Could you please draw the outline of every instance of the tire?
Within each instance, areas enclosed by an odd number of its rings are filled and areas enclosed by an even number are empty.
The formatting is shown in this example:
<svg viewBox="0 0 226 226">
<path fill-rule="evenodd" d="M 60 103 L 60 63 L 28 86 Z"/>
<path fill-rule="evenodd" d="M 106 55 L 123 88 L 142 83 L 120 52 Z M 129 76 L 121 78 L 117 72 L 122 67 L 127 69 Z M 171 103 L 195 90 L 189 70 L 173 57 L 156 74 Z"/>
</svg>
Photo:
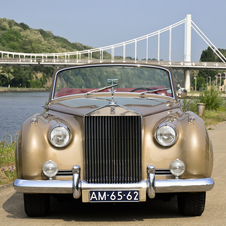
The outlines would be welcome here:
<svg viewBox="0 0 226 226">
<path fill-rule="evenodd" d="M 196 193 L 182 193 L 177 195 L 178 203 L 178 207 L 179 211 L 182 215 L 189 216 L 201 216 L 204 211 L 205 207 L 206 192 L 200 192 Z"/>
<path fill-rule="evenodd" d="M 38 217 L 47 216 L 50 212 L 50 196 L 45 194 L 24 194 L 24 203 L 25 213 L 30 217 Z"/>
</svg>

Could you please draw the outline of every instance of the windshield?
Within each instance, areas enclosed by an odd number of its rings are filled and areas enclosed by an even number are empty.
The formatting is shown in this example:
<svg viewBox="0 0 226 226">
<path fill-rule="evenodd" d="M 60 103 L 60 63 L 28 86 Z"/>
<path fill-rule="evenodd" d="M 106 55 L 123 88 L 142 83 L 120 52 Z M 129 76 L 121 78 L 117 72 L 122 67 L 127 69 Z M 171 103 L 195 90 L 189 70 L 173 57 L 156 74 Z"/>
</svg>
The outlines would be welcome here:
<svg viewBox="0 0 226 226">
<path fill-rule="evenodd" d="M 116 92 L 129 92 L 150 93 L 168 96 L 172 97 L 173 93 L 169 76 L 168 71 L 163 69 L 151 67 L 131 66 L 111 66 L 113 65 L 108 66 L 104 65 L 105 66 L 100 66 L 82 67 L 74 68 L 63 70 L 58 73 L 57 78 L 55 85 L 55 93 L 53 97 L 57 98 L 69 95 L 82 94 L 89 94 L 99 92 L 111 92 L 108 90 L 112 89 Z M 109 86 L 114 87 L 114 88 L 109 88 Z"/>
</svg>

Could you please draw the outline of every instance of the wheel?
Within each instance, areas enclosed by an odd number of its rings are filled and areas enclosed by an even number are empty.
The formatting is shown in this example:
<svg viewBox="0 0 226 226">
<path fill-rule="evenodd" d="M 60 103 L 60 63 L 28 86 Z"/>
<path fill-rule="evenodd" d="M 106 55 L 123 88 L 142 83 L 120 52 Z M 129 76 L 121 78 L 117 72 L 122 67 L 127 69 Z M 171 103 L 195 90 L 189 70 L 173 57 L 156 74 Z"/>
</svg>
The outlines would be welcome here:
<svg viewBox="0 0 226 226">
<path fill-rule="evenodd" d="M 45 194 L 24 194 L 24 203 L 25 213 L 30 217 L 36 217 L 47 216 L 50 212 L 50 196 Z"/>
<path fill-rule="evenodd" d="M 205 205 L 206 192 L 200 192 L 196 193 L 182 193 L 177 195 L 178 202 L 178 206 L 179 210 L 182 215 L 191 216 L 201 216 L 204 211 Z"/>
</svg>

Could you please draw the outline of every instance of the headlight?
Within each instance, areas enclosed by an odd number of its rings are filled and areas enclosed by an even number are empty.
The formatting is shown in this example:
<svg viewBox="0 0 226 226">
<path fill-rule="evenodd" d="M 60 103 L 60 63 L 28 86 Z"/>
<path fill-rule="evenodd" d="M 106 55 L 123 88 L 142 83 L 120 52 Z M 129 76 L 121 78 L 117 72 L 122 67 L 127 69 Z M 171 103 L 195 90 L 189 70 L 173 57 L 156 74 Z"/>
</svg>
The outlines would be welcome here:
<svg viewBox="0 0 226 226">
<path fill-rule="evenodd" d="M 170 165 L 170 170 L 173 175 L 177 177 L 181 175 L 185 172 L 185 166 L 184 162 L 178 159 L 174 160 Z"/>
<path fill-rule="evenodd" d="M 43 164 L 43 172 L 47 177 L 51 178 L 55 176 L 56 176 L 56 175 L 58 172 L 58 165 L 53 161 L 50 160 L 46 162 Z"/>
<path fill-rule="evenodd" d="M 67 126 L 63 125 L 58 125 L 54 127 L 53 127 L 50 132 L 49 137 L 50 142 L 55 146 L 58 147 L 63 147 L 67 145 L 69 143 L 71 135 L 70 131 Z"/>
<path fill-rule="evenodd" d="M 173 125 L 167 124 L 163 124 L 159 125 L 156 131 L 156 139 L 159 144 L 163 146 L 169 146 L 175 143 L 175 142 L 177 138 L 177 133 L 176 129 Z"/>
</svg>

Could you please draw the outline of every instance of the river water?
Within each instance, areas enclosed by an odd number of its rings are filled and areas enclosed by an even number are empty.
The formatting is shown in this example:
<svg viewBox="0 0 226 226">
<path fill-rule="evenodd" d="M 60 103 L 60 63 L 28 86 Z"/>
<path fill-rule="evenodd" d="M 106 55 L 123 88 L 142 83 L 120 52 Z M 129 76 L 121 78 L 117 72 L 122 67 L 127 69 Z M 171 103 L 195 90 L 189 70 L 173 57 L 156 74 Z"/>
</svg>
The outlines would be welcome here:
<svg viewBox="0 0 226 226">
<path fill-rule="evenodd" d="M 49 94 L 49 92 L 28 92 L 24 93 L 20 92 L 13 92 L 11 93 L 0 93 L 0 141 L 2 141 L 6 140 L 7 142 L 11 142 L 11 132 L 12 134 L 12 140 L 15 140 L 15 135 L 19 132 L 22 125 L 26 118 L 35 113 L 43 113 L 44 110 L 42 106 L 46 104 L 44 103 L 48 100 Z"/>
</svg>

